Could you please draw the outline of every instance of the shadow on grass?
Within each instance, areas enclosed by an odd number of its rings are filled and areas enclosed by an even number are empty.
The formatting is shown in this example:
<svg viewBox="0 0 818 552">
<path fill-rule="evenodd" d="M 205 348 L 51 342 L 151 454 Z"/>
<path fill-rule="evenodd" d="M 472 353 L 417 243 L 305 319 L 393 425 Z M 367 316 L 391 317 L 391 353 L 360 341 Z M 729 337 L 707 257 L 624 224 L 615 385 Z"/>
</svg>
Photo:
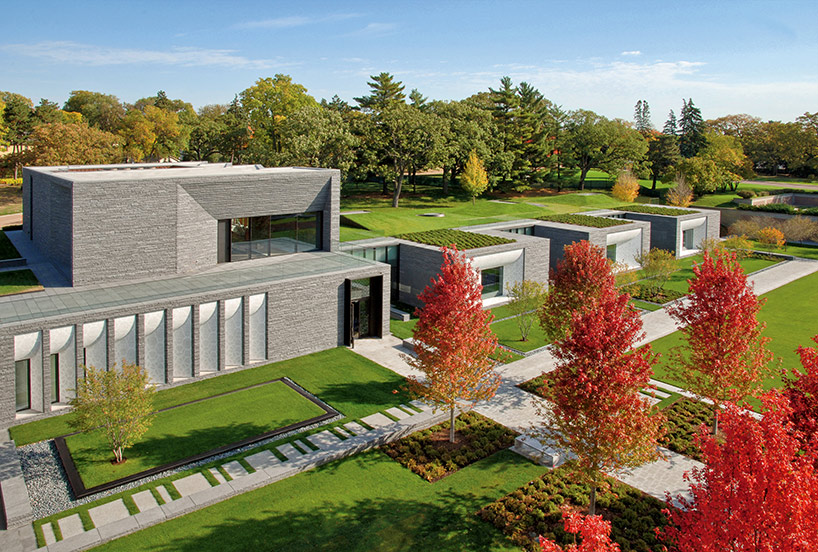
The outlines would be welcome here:
<svg viewBox="0 0 818 552">
<path fill-rule="evenodd" d="M 410 400 L 409 395 L 405 389 L 405 380 L 398 375 L 389 381 L 359 381 L 348 383 L 325 384 L 320 393 L 321 399 L 341 410 L 346 416 L 358 417 L 361 413 L 354 413 L 355 408 L 365 409 L 368 414 L 376 410 L 392 407 Z M 354 408 L 352 413 L 350 407 Z"/>
<path fill-rule="evenodd" d="M 253 519 L 229 517 L 216 524 L 206 524 L 196 528 L 195 534 L 169 539 L 158 550 L 183 552 L 265 550 L 310 551 L 317 550 L 360 551 L 381 550 L 492 551 L 510 544 L 498 530 L 473 515 L 480 506 L 476 496 L 469 493 L 458 493 L 449 491 L 436 498 L 435 503 L 394 498 L 353 501 L 342 505 L 328 501 L 312 504 L 309 509 L 282 512 L 273 505 L 259 504 Z"/>
</svg>

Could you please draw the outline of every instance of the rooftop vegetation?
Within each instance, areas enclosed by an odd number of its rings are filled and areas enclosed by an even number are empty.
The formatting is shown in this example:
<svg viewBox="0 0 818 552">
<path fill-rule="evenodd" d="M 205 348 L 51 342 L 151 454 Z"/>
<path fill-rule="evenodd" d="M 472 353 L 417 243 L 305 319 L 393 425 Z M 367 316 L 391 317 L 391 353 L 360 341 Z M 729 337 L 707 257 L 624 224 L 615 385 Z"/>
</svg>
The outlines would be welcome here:
<svg viewBox="0 0 818 552">
<path fill-rule="evenodd" d="M 697 212 L 692 210 L 644 205 L 633 205 L 635 206 L 621 207 L 616 209 L 620 211 L 670 216 L 680 216 L 694 214 Z"/>
<path fill-rule="evenodd" d="M 453 245 L 460 250 L 466 250 L 510 243 L 514 243 L 517 240 L 482 234 L 450 229 L 441 229 L 421 232 L 414 232 L 395 235 L 398 238 L 432 246 L 447 247 Z"/>
<path fill-rule="evenodd" d="M 597 228 L 603 228 L 629 224 L 629 221 L 607 218 L 596 216 L 577 214 L 560 214 L 538 217 L 538 220 L 542 220 L 548 222 L 552 222 Z"/>
</svg>

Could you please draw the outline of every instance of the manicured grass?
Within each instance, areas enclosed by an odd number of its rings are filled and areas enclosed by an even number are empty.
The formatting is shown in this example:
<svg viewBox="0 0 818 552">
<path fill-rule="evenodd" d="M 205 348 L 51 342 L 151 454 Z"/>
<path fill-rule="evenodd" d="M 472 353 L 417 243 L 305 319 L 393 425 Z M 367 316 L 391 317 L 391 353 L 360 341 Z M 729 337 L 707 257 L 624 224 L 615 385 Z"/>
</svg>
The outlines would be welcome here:
<svg viewBox="0 0 818 552">
<path fill-rule="evenodd" d="M 390 322 L 390 330 L 392 334 L 400 339 L 409 339 L 413 337 L 413 331 L 418 319 L 416 318 L 410 318 L 410 320 L 405 322 L 392 319 Z"/>
<path fill-rule="evenodd" d="M 118 479 L 158 466 L 185 458 L 324 414 L 324 410 L 282 382 L 274 382 L 269 384 L 175 408 L 154 414 L 151 426 L 141 439 L 126 451 L 127 462 L 119 465 L 111 464 L 112 454 L 101 430 L 78 434 L 65 439 L 84 484 L 88 488 Z"/>
<path fill-rule="evenodd" d="M 310 392 L 329 404 L 351 419 L 355 419 L 398 404 L 409 399 L 401 390 L 404 379 L 391 371 L 342 347 L 255 368 L 232 373 L 157 392 L 153 403 L 157 410 L 278 378 L 288 376 Z M 73 430 L 69 424 L 72 417 L 71 413 L 64 415 L 9 428 L 18 446 L 69 433 Z"/>
<path fill-rule="evenodd" d="M 811 339 L 818 331 L 815 321 L 815 306 L 818 302 L 818 273 L 802 278 L 765 294 L 766 302 L 759 315 L 759 319 L 767 324 L 764 335 L 772 339 L 767 347 L 774 353 L 776 359 L 780 359 L 784 368 L 788 370 L 801 368 L 800 362 L 796 350 L 799 345 L 808 346 L 813 345 Z M 662 353 L 663 357 L 655 368 L 655 379 L 678 385 L 680 383 L 669 376 L 666 366 L 670 349 L 675 346 L 682 345 L 681 333 L 677 331 L 651 343 L 653 350 Z M 783 384 L 776 370 L 772 377 L 764 383 L 765 389 L 779 387 Z"/>
<path fill-rule="evenodd" d="M 481 507 L 547 471 L 509 451 L 503 451 L 469 466 L 434 484 L 426 482 L 379 451 L 372 451 L 320 467 L 103 545 L 98 550 L 134 551 L 138 550 L 213 551 L 275 550 L 306 551 L 434 550 L 438 551 L 489 550 L 519 550 L 498 531 L 473 515 Z"/>
<path fill-rule="evenodd" d="M 687 294 L 688 289 L 688 280 L 692 278 L 694 274 L 692 268 L 694 263 L 701 263 L 703 259 L 701 255 L 697 255 L 677 260 L 678 271 L 671 275 L 663 288 Z M 750 258 L 740 259 L 739 262 L 746 275 L 773 265 L 780 261 L 763 258 L 749 257 Z M 642 271 L 638 271 L 637 276 L 642 279 L 644 272 Z"/>
<path fill-rule="evenodd" d="M 360 240 L 381 237 L 385 235 L 383 231 L 373 231 L 341 226 L 340 229 L 340 241 L 342 242 Z"/>
<path fill-rule="evenodd" d="M 695 207 L 715 207 L 736 208 L 737 204 L 733 203 L 733 199 L 739 198 L 735 191 L 728 191 L 724 192 L 719 192 L 711 194 L 706 194 L 696 199 L 691 205 Z M 741 184 L 737 190 L 748 190 L 757 191 L 774 192 L 775 188 L 771 186 L 759 185 L 747 185 Z"/>
<path fill-rule="evenodd" d="M 0 272 L 0 296 L 39 290 L 43 288 L 32 271 L 28 269 Z"/>
<path fill-rule="evenodd" d="M 536 320 L 533 322 L 527 341 L 520 341 L 520 333 L 517 319 L 513 318 L 493 323 L 491 327 L 501 344 L 524 352 L 528 352 L 546 345 L 549 343 L 546 339 L 541 327 Z"/>
<path fill-rule="evenodd" d="M 9 239 L 4 232 L 0 231 L 0 260 L 11 259 L 15 259 L 20 258 L 20 254 L 16 248 Z"/>
<path fill-rule="evenodd" d="M 814 246 L 787 244 L 785 248 L 773 250 L 775 252 L 802 258 L 818 260 L 818 247 Z M 758 251 L 764 252 L 771 251 L 757 242 L 753 242 L 754 249 Z"/>
<path fill-rule="evenodd" d="M 22 212 L 22 179 L 19 179 L 17 185 L 4 185 L 0 186 L 0 215 L 14 214 Z"/>
<path fill-rule="evenodd" d="M 489 309 L 494 316 L 494 320 L 497 321 L 507 317 L 514 316 L 512 309 L 508 304 L 497 307 L 493 307 Z"/>
<path fill-rule="evenodd" d="M 405 233 L 396 235 L 399 238 L 417 243 L 440 247 L 447 247 L 453 244 L 461 251 L 471 249 L 512 243 L 516 240 L 489 235 L 450 229 L 439 229 L 420 232 Z"/>
<path fill-rule="evenodd" d="M 653 311 L 661 309 L 663 305 L 660 305 L 643 301 L 632 299 L 631 304 L 637 308 L 648 311 Z"/>
</svg>

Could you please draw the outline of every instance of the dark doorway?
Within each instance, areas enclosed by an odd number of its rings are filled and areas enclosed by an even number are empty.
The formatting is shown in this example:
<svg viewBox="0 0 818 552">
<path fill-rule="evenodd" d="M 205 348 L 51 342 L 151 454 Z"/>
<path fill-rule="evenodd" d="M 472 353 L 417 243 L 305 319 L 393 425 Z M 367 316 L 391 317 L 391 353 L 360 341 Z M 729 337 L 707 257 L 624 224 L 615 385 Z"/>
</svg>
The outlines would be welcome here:
<svg viewBox="0 0 818 552">
<path fill-rule="evenodd" d="M 354 339 L 369 337 L 382 337 L 382 330 L 383 276 L 364 279 L 346 280 L 345 285 L 346 306 L 345 313 L 344 344 L 354 347 Z"/>
</svg>

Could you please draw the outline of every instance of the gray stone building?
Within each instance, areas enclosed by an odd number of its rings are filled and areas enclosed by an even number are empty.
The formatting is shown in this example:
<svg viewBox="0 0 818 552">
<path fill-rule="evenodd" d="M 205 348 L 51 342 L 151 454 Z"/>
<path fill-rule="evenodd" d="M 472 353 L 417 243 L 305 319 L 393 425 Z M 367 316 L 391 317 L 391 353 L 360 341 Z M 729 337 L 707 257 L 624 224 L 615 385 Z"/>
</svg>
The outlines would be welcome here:
<svg viewBox="0 0 818 552">
<path fill-rule="evenodd" d="M 271 168 L 198 163 L 25 168 L 23 175 L 23 230 L 6 233 L 35 265 L 52 275 L 43 291 L 0 298 L 0 428 L 64 410 L 85 365 L 109 368 L 123 360 L 143 366 L 156 384 L 170 385 L 352 343 L 356 336 L 381 336 L 388 332 L 390 266 L 339 252 L 339 171 L 329 169 Z"/>
</svg>

